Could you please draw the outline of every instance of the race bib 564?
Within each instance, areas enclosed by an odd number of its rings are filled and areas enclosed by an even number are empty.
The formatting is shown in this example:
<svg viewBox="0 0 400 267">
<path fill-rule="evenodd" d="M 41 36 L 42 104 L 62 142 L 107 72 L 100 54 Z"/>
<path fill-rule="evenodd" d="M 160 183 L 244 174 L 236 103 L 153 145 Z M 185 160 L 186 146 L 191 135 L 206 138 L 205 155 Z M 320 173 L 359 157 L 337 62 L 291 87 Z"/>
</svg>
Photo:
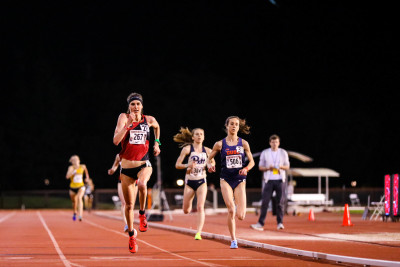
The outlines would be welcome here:
<svg viewBox="0 0 400 267">
<path fill-rule="evenodd" d="M 242 166 L 242 159 L 241 155 L 230 155 L 226 156 L 226 164 L 227 168 L 241 168 Z"/>
</svg>

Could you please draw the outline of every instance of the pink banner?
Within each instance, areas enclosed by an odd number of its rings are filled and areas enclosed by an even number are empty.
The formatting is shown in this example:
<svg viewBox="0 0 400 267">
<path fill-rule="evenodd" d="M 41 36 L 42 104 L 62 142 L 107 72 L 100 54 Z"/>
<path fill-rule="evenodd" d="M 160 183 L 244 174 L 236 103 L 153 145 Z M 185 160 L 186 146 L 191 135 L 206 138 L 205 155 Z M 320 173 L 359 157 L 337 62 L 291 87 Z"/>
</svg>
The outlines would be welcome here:
<svg viewBox="0 0 400 267">
<path fill-rule="evenodd" d="M 399 174 L 394 174 L 393 177 L 393 211 L 393 215 L 396 216 L 398 215 L 398 205 L 399 197 L 398 193 L 399 189 Z"/>
<path fill-rule="evenodd" d="M 388 216 L 390 215 L 390 205 L 391 189 L 390 182 L 391 184 L 391 179 L 390 175 L 385 175 L 385 206 L 384 204 L 385 211 L 385 215 Z"/>
</svg>

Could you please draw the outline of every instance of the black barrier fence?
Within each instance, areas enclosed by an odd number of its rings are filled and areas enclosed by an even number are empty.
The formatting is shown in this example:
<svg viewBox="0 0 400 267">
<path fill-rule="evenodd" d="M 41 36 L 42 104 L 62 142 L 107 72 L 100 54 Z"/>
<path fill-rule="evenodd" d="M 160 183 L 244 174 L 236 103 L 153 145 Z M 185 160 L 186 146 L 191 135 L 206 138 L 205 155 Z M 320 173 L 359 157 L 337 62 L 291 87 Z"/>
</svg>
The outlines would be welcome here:
<svg viewBox="0 0 400 267">
<path fill-rule="evenodd" d="M 0 192 L 0 209 L 68 209 L 72 207 L 69 195 L 68 190 L 33 190 L 31 191 L 6 191 Z M 368 197 L 370 202 L 378 202 L 384 194 L 384 188 L 330 188 L 329 193 L 329 197 L 333 202 L 333 206 L 341 206 L 352 203 L 350 197 L 351 194 L 356 194 L 359 200 L 358 206 L 368 206 Z M 118 196 L 117 189 L 96 189 L 94 193 L 93 209 L 118 209 L 118 199 L 114 197 Z M 182 201 L 183 189 L 178 188 L 176 189 L 164 189 L 166 200 L 170 209 L 178 209 L 182 207 Z M 206 203 L 206 208 L 221 208 L 225 207 L 220 189 L 216 189 L 215 195 L 212 190 L 208 191 Z M 252 203 L 261 200 L 261 188 L 247 188 L 247 201 L 248 207 L 251 207 Z M 317 188 L 296 188 L 294 193 L 303 194 L 312 194 L 317 193 Z M 156 202 L 158 192 L 153 190 L 152 200 Z M 192 206 L 195 208 L 195 201 Z M 135 205 L 139 205 L 137 200 Z"/>
</svg>

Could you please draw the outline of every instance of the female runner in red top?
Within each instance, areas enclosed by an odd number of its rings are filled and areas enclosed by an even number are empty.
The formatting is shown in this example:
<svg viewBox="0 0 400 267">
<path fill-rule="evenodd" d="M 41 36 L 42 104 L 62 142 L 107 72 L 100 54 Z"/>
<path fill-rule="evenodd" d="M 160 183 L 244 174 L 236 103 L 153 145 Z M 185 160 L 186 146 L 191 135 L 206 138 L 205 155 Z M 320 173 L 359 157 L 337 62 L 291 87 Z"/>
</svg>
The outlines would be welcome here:
<svg viewBox="0 0 400 267">
<path fill-rule="evenodd" d="M 121 113 L 119 116 L 113 139 L 115 145 L 121 144 L 122 149 L 120 153 L 121 163 L 121 184 L 126 204 L 125 213 L 128 225 L 129 237 L 129 250 L 133 253 L 137 252 L 136 235 L 137 231 L 133 228 L 134 214 L 134 208 L 136 196 L 135 186 L 137 181 L 140 205 L 139 216 L 140 223 L 139 230 L 143 232 L 147 231 L 147 222 L 145 212 L 145 208 L 147 192 L 147 183 L 151 176 L 152 172 L 152 168 L 149 159 L 148 153 L 150 137 L 150 127 L 154 129 L 155 142 L 153 148 L 153 152 L 156 157 L 160 154 L 160 128 L 158 123 L 154 117 L 147 115 L 143 115 L 143 96 L 137 93 L 132 93 L 126 98 L 129 106 L 127 113 Z"/>
</svg>

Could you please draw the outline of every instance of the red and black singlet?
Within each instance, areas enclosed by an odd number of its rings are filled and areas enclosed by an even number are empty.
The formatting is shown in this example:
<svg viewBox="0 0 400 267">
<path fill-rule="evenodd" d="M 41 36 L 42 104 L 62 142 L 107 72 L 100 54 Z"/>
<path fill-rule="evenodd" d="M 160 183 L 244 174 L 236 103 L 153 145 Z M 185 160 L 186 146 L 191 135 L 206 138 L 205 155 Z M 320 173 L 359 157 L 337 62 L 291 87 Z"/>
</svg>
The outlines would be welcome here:
<svg viewBox="0 0 400 267">
<path fill-rule="evenodd" d="M 121 142 L 121 146 L 122 148 L 120 154 L 119 154 L 121 159 L 123 158 L 128 160 L 137 161 L 144 161 L 149 160 L 149 155 L 148 155 L 150 135 L 150 128 L 147 122 L 146 116 L 142 115 L 142 120 L 139 122 L 133 122 L 128 128 L 128 130 L 125 135 Z"/>
</svg>

